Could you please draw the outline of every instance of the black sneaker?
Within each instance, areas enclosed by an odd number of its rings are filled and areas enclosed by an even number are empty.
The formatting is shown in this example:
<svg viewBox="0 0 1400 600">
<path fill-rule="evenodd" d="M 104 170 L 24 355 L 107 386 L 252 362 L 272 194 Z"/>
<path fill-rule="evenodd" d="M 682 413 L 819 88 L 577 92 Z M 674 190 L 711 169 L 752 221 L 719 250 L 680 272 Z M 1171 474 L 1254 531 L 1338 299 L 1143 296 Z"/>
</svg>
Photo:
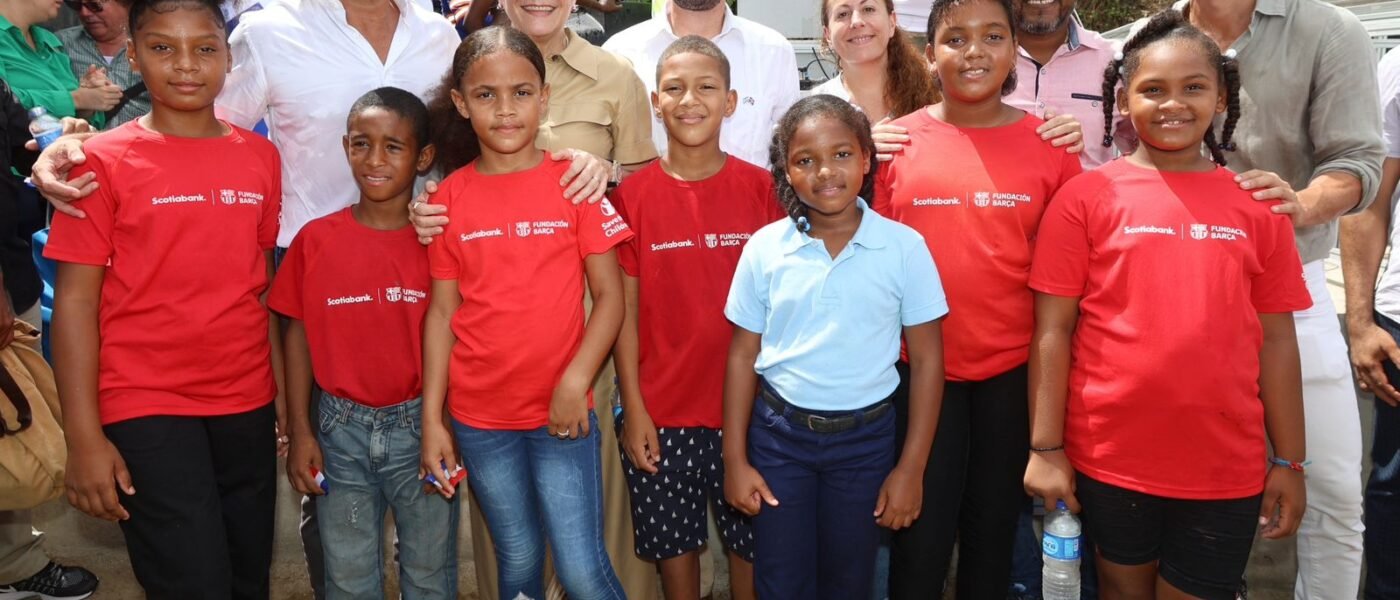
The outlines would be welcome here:
<svg viewBox="0 0 1400 600">
<path fill-rule="evenodd" d="M 44 600 L 79 600 L 90 597 L 98 586 L 99 580 L 93 573 L 83 568 L 63 566 L 51 561 L 36 574 L 22 581 L 0 585 L 0 600 L 27 598 L 38 598 Z"/>
</svg>

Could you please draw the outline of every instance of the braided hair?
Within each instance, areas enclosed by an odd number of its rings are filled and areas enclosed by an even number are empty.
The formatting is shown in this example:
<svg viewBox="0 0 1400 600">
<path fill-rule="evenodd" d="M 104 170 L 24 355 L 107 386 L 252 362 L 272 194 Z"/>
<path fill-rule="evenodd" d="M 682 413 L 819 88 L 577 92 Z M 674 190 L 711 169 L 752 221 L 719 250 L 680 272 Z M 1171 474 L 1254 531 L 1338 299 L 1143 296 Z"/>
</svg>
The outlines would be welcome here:
<svg viewBox="0 0 1400 600">
<path fill-rule="evenodd" d="M 860 198 L 871 200 L 876 172 L 876 152 L 869 122 L 865 115 L 849 103 L 832 95 L 818 94 L 801 100 L 792 106 L 783 116 L 775 128 L 770 149 L 770 164 L 778 201 L 786 213 L 796 224 L 798 229 L 805 232 L 811 227 L 807 220 L 808 208 L 788 181 L 787 166 L 790 142 L 798 127 L 811 118 L 829 118 L 839 121 L 855 134 L 862 150 L 868 155 L 869 165 L 859 191 Z"/>
<path fill-rule="evenodd" d="M 1121 79 L 1125 87 L 1140 65 L 1140 54 L 1144 49 L 1159 41 L 1177 41 L 1195 44 L 1207 57 L 1209 63 L 1217 66 L 1220 82 L 1225 90 L 1227 111 L 1218 142 L 1213 127 L 1207 129 L 1204 140 L 1214 162 L 1222 167 L 1228 164 L 1223 153 L 1237 149 L 1232 139 L 1240 114 L 1240 80 L 1239 67 L 1233 51 L 1222 53 L 1216 43 L 1204 33 L 1190 24 L 1179 11 L 1168 9 L 1154 16 L 1135 34 L 1128 41 L 1105 70 L 1103 87 L 1105 128 L 1103 145 L 1110 148 L 1113 144 L 1112 131 L 1117 86 Z"/>
</svg>

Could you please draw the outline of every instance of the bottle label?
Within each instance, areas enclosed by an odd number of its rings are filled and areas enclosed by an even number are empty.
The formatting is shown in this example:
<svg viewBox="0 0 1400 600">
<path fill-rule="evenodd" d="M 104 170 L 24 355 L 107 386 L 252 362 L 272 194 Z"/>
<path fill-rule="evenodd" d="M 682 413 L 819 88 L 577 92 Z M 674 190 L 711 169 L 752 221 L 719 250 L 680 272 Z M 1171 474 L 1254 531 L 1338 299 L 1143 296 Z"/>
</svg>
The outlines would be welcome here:
<svg viewBox="0 0 1400 600">
<path fill-rule="evenodd" d="M 48 131 L 42 132 L 34 138 L 41 151 L 60 137 L 62 136 L 62 129 L 53 129 Z"/>
<path fill-rule="evenodd" d="M 1042 547 L 1044 555 L 1051 558 L 1062 560 L 1079 560 L 1081 556 L 1080 547 L 1080 537 L 1067 538 L 1054 535 L 1047 532 L 1043 537 Z"/>
</svg>

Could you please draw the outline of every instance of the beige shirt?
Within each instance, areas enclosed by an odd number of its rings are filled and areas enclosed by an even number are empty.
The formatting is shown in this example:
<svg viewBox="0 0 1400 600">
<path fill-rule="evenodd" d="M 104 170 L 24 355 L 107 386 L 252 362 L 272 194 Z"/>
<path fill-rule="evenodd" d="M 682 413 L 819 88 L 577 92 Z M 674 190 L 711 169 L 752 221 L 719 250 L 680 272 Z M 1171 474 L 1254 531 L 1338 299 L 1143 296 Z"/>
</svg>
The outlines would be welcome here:
<svg viewBox="0 0 1400 600">
<path fill-rule="evenodd" d="M 658 157 L 651 139 L 651 118 L 647 90 L 628 62 L 617 56 L 594 46 L 567 29 L 568 41 L 562 53 L 546 58 L 546 82 L 550 87 L 548 116 L 537 133 L 536 146 L 544 150 L 556 151 L 568 148 L 581 150 L 624 164 L 642 163 Z"/>
<path fill-rule="evenodd" d="M 1372 202 L 1377 191 L 1383 153 L 1375 53 L 1367 31 L 1351 12 L 1316 0 L 1257 0 L 1251 26 L 1232 46 L 1238 53 L 1241 78 L 1241 116 L 1234 138 L 1239 150 L 1225 153 L 1229 168 L 1237 172 L 1257 168 L 1276 172 L 1299 191 L 1318 175 L 1339 171 L 1358 177 L 1363 187 L 1361 200 L 1350 212 L 1359 212 Z M 1295 230 L 1298 248 L 1304 263 L 1326 258 L 1338 239 L 1336 220 L 1329 223 Z M 1173 5 L 1179 11 L 1187 8 L 1188 0 L 1180 0 Z"/>
</svg>

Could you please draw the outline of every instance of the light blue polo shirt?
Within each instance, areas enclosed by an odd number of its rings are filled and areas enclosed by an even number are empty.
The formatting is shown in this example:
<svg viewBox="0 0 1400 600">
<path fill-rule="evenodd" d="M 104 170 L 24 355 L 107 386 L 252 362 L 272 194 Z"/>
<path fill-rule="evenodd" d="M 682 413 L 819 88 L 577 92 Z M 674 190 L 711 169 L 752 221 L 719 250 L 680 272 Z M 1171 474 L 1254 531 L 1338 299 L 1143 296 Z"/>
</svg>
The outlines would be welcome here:
<svg viewBox="0 0 1400 600">
<path fill-rule="evenodd" d="M 894 366 L 898 359 L 902 327 L 922 324 L 942 317 L 949 312 L 938 273 L 923 237 L 911 228 L 878 215 L 862 200 L 857 200 L 864 215 L 854 237 L 834 260 L 820 241 L 798 231 L 790 218 L 770 224 L 757 231 L 744 247 L 732 284 L 724 313 L 735 325 L 762 335 L 762 342 L 755 368 L 788 402 L 806 409 L 828 411 L 854 410 L 877 402 L 892 394 L 900 381 Z"/>
</svg>

